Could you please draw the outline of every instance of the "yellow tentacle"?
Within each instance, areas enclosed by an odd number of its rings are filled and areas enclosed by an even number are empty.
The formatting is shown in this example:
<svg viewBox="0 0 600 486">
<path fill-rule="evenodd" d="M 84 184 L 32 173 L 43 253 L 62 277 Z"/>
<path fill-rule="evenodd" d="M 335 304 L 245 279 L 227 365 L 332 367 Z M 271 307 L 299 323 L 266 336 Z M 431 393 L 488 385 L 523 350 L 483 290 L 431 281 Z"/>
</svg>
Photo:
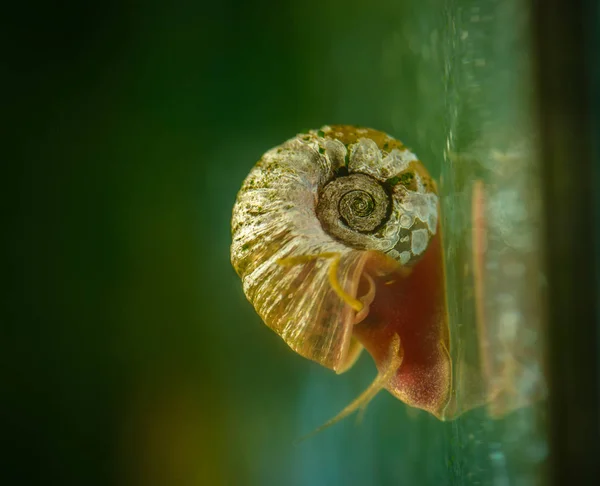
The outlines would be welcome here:
<svg viewBox="0 0 600 486">
<path fill-rule="evenodd" d="M 340 298 L 354 309 L 355 311 L 360 312 L 363 308 L 363 303 L 353 297 L 344 290 L 337 277 L 337 273 L 341 257 L 341 254 L 336 252 L 326 252 L 314 255 L 304 255 L 284 258 L 278 260 L 278 264 L 286 266 L 293 266 L 309 262 L 310 261 L 321 258 L 332 260 L 328 270 L 328 276 L 329 282 L 332 288 Z"/>
</svg>

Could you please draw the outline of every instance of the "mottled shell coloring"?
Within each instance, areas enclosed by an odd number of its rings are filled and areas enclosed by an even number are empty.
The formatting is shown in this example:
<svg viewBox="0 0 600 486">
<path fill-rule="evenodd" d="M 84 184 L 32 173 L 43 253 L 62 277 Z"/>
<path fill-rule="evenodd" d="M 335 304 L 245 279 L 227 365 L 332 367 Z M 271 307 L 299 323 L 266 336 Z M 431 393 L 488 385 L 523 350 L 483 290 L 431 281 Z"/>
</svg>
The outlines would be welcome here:
<svg viewBox="0 0 600 486">
<path fill-rule="evenodd" d="M 433 306 L 435 315 L 418 317 L 436 321 L 427 330 L 426 348 L 417 353 L 407 353 L 406 345 L 415 339 L 411 326 L 396 316 L 399 306 L 414 306 L 427 297 L 411 295 L 406 289 L 418 268 L 442 267 L 439 249 L 431 264 L 423 261 L 438 232 L 439 207 L 435 184 L 418 158 L 397 140 L 379 131 L 352 126 L 327 126 L 298 135 L 265 153 L 244 181 L 233 209 L 231 261 L 242 281 L 244 293 L 262 319 L 296 352 L 338 372 L 343 372 L 352 365 L 364 346 L 371 353 L 385 382 L 381 385 L 409 404 L 436 412 L 447 398 L 449 378 L 444 376 L 445 385 L 435 384 L 436 396 L 415 396 L 415 387 L 406 383 L 400 371 L 412 362 L 423 375 L 448 374 L 449 367 L 431 359 L 432 353 L 447 356 L 448 337 L 444 313 L 437 304 Z M 402 293 L 395 303 L 377 302 L 377 296 L 397 291 Z M 434 270 L 433 296 L 439 300 L 436 285 L 443 287 L 439 274 Z M 411 310 L 401 314 L 413 320 Z M 433 349 L 427 345 L 433 339 Z"/>
</svg>

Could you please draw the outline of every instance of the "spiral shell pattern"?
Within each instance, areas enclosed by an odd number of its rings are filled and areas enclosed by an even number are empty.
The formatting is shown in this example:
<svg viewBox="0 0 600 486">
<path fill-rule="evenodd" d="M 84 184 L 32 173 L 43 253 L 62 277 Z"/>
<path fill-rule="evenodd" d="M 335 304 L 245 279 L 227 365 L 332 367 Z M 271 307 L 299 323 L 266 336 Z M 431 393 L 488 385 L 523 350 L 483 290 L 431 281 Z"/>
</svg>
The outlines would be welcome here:
<svg viewBox="0 0 600 486">
<path fill-rule="evenodd" d="M 382 257 L 398 266 L 410 266 L 421 258 L 438 227 L 438 199 L 434 182 L 417 158 L 397 140 L 381 132 L 365 128 L 338 125 L 327 126 L 301 134 L 268 151 L 250 172 L 239 191 L 233 211 L 231 261 L 242 281 L 245 294 L 265 323 L 282 337 L 299 354 L 339 372 L 348 368 L 362 348 L 352 337 L 352 327 L 357 321 L 357 313 L 331 287 L 328 273 L 331 262 L 321 258 L 308 259 L 302 265 L 286 266 L 280 263 L 283 259 L 328 254 L 338 255 L 337 277 L 347 295 L 356 296 L 364 270 L 374 259 Z"/>
</svg>

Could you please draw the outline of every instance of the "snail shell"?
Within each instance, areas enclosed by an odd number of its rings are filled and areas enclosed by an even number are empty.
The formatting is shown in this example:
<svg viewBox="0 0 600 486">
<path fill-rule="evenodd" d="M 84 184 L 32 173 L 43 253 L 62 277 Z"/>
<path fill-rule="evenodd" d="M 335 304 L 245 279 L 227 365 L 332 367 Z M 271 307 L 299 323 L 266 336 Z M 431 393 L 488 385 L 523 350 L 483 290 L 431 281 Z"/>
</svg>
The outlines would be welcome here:
<svg viewBox="0 0 600 486">
<path fill-rule="evenodd" d="M 448 395 L 450 367 L 447 357 L 448 339 L 443 292 L 441 254 L 438 235 L 438 198 L 435 184 L 420 161 L 399 141 L 377 130 L 340 125 L 328 126 L 299 135 L 266 152 L 244 181 L 233 209 L 231 261 L 242 281 L 244 293 L 262 319 L 296 352 L 340 373 L 348 369 L 366 346 L 381 371 L 382 363 L 391 362 L 386 353 L 397 335 L 401 341 L 399 355 L 405 359 L 394 377 L 384 386 L 399 398 L 412 405 L 440 414 Z M 404 320 L 413 316 L 409 308 L 415 304 L 432 308 L 416 316 L 424 324 L 415 332 Z M 426 344 L 418 353 L 407 353 L 406 346 L 420 340 Z M 427 258 L 432 241 L 438 241 L 436 255 Z M 435 276 L 423 280 L 419 267 Z M 436 302 L 431 305 L 427 301 L 431 288 Z M 419 289 L 420 295 L 411 294 L 411 287 Z M 377 302 L 380 293 L 387 302 Z"/>
</svg>

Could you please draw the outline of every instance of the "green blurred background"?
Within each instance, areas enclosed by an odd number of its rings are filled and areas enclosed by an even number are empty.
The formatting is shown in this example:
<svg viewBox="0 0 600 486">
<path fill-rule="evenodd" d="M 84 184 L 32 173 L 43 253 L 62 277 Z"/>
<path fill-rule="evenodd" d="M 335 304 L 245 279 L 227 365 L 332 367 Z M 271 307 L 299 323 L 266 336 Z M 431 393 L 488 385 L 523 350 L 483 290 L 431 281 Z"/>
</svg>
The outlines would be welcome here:
<svg viewBox="0 0 600 486">
<path fill-rule="evenodd" d="M 85 2 L 21 3 L 10 6 L 5 30 L 3 133 L 8 137 L 4 242 L 12 288 L 4 294 L 7 349 L 2 355 L 7 446 L 4 484 L 108 485 L 362 485 L 539 484 L 537 465 L 545 456 L 544 440 L 517 446 L 532 425 L 531 410 L 518 411 L 503 421 L 491 422 L 481 409 L 445 424 L 382 393 L 374 400 L 360 426 L 351 418 L 297 446 L 294 441 L 337 413 L 370 383 L 376 371 L 367 356 L 341 377 L 292 353 L 255 315 L 229 262 L 231 208 L 242 181 L 262 153 L 302 130 L 332 123 L 359 124 L 386 131 L 407 143 L 442 182 L 450 201 L 461 200 L 461 181 L 471 176 L 443 165 L 446 151 L 469 146 L 499 126 L 527 126 L 530 107 L 528 17 L 520 1 L 343 0 L 291 2 L 227 0 L 219 2 Z"/>
</svg>

